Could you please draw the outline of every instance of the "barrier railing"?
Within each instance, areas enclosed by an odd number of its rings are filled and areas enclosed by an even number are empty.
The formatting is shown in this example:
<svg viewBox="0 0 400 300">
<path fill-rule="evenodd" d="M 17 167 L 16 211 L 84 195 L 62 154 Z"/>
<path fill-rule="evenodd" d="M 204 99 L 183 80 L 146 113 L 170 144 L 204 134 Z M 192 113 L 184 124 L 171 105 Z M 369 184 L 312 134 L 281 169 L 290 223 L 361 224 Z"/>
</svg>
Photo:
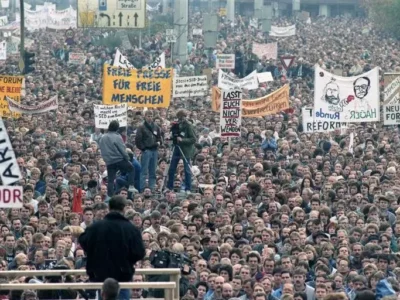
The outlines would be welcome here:
<svg viewBox="0 0 400 300">
<path fill-rule="evenodd" d="M 0 290 L 93 290 L 97 289 L 98 290 L 102 288 L 103 283 L 45 283 L 37 284 L 34 283 L 30 284 L 0 284 Z M 176 288 L 176 284 L 173 282 L 136 282 L 132 283 L 120 283 L 120 289 L 143 289 L 147 288 L 158 289 L 164 289 L 164 299 L 168 300 L 172 300 L 179 299 L 174 297 L 174 289 Z"/>
<path fill-rule="evenodd" d="M 120 283 L 121 288 L 127 288 L 144 289 L 142 288 L 164 289 L 167 294 L 170 293 L 171 299 L 178 300 L 179 298 L 179 284 L 181 273 L 180 269 L 172 269 L 166 268 L 164 269 L 136 269 L 134 274 L 141 275 L 170 275 L 170 282 L 144 282 L 124 283 Z M 12 271 L 0 271 L 0 277 L 6 277 L 15 276 L 13 277 L 24 276 L 32 277 L 37 276 L 65 276 L 69 275 L 73 276 L 86 275 L 86 270 L 82 269 L 77 269 L 75 270 L 40 270 L 18 271 L 10 270 Z M 62 284 L 55 284 L 60 287 L 53 287 L 54 284 L 42 284 L 35 286 L 32 284 L 0 284 L 0 290 L 22 290 L 21 286 L 28 286 L 24 289 L 40 289 L 36 286 L 48 286 L 48 289 L 62 289 Z M 101 288 L 102 283 L 69 283 L 65 285 L 66 289 L 92 289 Z M 165 284 L 166 288 L 160 287 L 159 284 Z M 132 285 L 136 283 L 136 286 L 132 287 L 125 285 Z M 18 286 L 21 288 L 9 288 L 9 286 L 15 287 Z M 78 286 L 75 288 L 70 286 Z M 43 290 L 47 288 L 39 288 Z M 174 286 L 171 288 L 171 283 Z M 97 285 L 97 287 L 93 286 Z"/>
</svg>

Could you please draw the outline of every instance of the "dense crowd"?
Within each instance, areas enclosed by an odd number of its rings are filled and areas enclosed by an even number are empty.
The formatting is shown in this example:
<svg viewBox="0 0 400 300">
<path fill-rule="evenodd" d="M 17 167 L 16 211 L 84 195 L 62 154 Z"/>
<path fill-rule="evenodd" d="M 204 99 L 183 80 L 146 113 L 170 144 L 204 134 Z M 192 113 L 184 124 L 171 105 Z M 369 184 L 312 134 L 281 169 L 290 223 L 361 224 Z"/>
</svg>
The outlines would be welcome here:
<svg viewBox="0 0 400 300">
<path fill-rule="evenodd" d="M 290 87 L 290 110 L 261 118 L 243 118 L 241 137 L 229 141 L 219 133 L 219 114 L 211 110 L 211 90 L 207 97 L 173 98 L 169 108 L 150 110 L 150 114 L 138 109 L 129 110 L 125 144 L 129 158 L 135 168 L 135 189 L 125 185 L 127 179 L 117 173 L 115 193 L 127 198 L 124 216 L 141 231 L 146 254 L 135 268 L 151 268 L 155 251 L 168 251 L 184 254 L 190 261 L 181 281 L 181 299 L 213 300 L 226 299 L 258 300 L 291 299 L 299 300 L 346 299 L 395 299 L 400 291 L 400 269 L 398 237 L 400 233 L 399 205 L 400 187 L 400 140 L 397 126 L 385 126 L 381 123 L 350 123 L 345 130 L 309 134 L 303 133 L 300 108 L 313 105 L 314 64 L 344 76 L 358 75 L 379 65 L 383 73 L 400 71 L 399 42 L 378 32 L 364 19 L 338 17 L 312 19 L 311 24 L 284 18 L 275 19 L 275 25 L 297 24 L 296 36 L 284 38 L 266 38 L 258 30 L 248 26 L 248 19 L 242 17 L 233 25 L 221 19 L 218 43 L 213 53 L 209 53 L 201 36 L 189 36 L 187 63 L 172 60 L 162 32 L 153 36 L 144 36 L 141 50 L 136 46 L 122 51 L 136 67 L 145 66 L 166 49 L 167 63 L 181 76 L 199 75 L 215 63 L 216 53 L 236 53 L 236 68 L 232 72 L 243 75 L 254 71 L 272 73 L 275 81 L 261 84 L 258 90 L 244 91 L 244 98 L 251 99 L 265 95 L 288 83 Z M 19 165 L 23 173 L 24 206 L 20 209 L 0 209 L 1 231 L 0 270 L 58 269 L 85 269 L 85 252 L 78 242 L 79 235 L 91 224 L 104 218 L 113 189 L 108 182 L 107 165 L 99 148 L 104 131 L 94 127 L 93 105 L 102 103 L 102 64 L 111 63 L 116 50 L 94 44 L 93 37 L 97 32 L 75 30 L 75 45 L 64 45 L 64 32 L 40 31 L 27 32 L 27 37 L 35 41 L 29 49 L 36 53 L 36 71 L 26 77 L 24 104 L 35 105 L 58 94 L 59 110 L 37 116 L 23 115 L 18 119 L 4 120 Z M 167 182 L 169 165 L 173 157 L 170 128 L 179 111 L 185 114 L 195 133 L 195 150 L 188 158 L 192 163 L 191 173 L 185 172 L 185 159 L 178 160 L 172 186 Z M 155 148 L 158 155 L 155 178 L 144 179 L 141 172 L 142 152 L 136 142 L 137 134 L 145 118 L 158 126 L 161 138 Z M 263 42 L 277 41 L 279 55 L 290 54 L 297 58 L 287 73 L 279 60 L 258 59 L 251 51 L 252 41 Z M 73 291 L 37 293 L 40 299 L 71 298 L 82 297 Z M 88 58 L 84 65 L 67 65 L 68 52 L 84 52 Z M 2 74 L 14 74 L 18 59 L 10 57 L 1 68 Z M 28 282 L 49 281 L 53 278 L 1 278 L 1 282 Z M 132 290 L 131 298 L 137 299 L 154 295 L 152 290 Z M 199 27 L 204 21 L 200 13 L 192 13 L 190 28 Z M 27 299 L 36 293 L 12 291 L 9 299 Z M 76 212 L 72 204 L 80 191 L 81 211 Z M 349 132 L 354 132 L 354 152 L 349 151 Z M 87 280 L 85 276 L 61 279 L 80 282 Z M 217 71 L 213 69 L 211 85 L 217 85 Z M 143 275 L 134 275 L 133 281 L 148 281 Z M 0 291 L 0 298 L 4 300 L 9 291 Z"/>
</svg>

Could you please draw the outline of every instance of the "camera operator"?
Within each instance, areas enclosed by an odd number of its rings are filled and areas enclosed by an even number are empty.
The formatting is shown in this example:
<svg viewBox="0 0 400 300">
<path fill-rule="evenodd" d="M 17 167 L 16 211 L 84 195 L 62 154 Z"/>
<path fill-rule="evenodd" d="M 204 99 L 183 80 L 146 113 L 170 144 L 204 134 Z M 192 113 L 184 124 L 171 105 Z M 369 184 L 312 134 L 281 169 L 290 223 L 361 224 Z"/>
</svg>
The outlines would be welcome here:
<svg viewBox="0 0 400 300">
<path fill-rule="evenodd" d="M 154 268 L 180 268 L 182 275 L 180 279 L 180 287 L 179 296 L 182 297 L 187 293 L 189 286 L 189 282 L 186 275 L 189 275 L 192 269 L 191 267 L 192 263 L 191 260 L 184 255 L 184 246 L 179 243 L 175 243 L 170 250 L 153 251 L 150 256 L 150 262 Z M 162 282 L 170 280 L 169 275 L 150 275 L 148 279 L 151 282 Z M 151 297 L 158 298 L 164 298 L 164 290 L 150 290 L 149 292 Z"/>
<path fill-rule="evenodd" d="M 194 155 L 195 149 L 196 137 L 193 126 L 186 118 L 187 114 L 185 110 L 179 110 L 176 115 L 178 119 L 178 123 L 172 124 L 171 130 L 174 146 L 172 157 L 168 173 L 168 178 L 167 187 L 169 190 L 173 190 L 174 179 L 176 174 L 176 170 L 179 162 L 182 158 L 184 164 L 185 180 L 185 191 L 190 193 L 191 187 L 191 176 L 190 161 Z"/>
</svg>

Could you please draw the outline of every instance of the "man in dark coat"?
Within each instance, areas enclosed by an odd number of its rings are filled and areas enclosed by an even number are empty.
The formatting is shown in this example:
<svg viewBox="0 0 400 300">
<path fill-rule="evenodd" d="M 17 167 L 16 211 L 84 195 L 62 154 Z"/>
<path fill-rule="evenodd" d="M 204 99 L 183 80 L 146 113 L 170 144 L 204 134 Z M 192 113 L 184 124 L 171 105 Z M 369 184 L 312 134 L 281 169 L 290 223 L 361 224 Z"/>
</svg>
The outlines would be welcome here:
<svg viewBox="0 0 400 300">
<path fill-rule="evenodd" d="M 141 235 L 138 229 L 123 216 L 123 211 L 127 201 L 121 196 L 112 196 L 109 202 L 110 213 L 107 214 L 103 220 L 94 223 L 86 229 L 84 233 L 79 238 L 79 243 L 86 253 L 87 259 L 86 270 L 91 282 L 102 282 L 108 278 L 113 278 L 120 282 L 127 282 L 131 281 L 135 271 L 134 266 L 136 262 L 142 259 L 145 255 L 145 250 Z M 129 290 L 121 290 L 119 298 L 121 300 L 129 299 Z"/>
</svg>

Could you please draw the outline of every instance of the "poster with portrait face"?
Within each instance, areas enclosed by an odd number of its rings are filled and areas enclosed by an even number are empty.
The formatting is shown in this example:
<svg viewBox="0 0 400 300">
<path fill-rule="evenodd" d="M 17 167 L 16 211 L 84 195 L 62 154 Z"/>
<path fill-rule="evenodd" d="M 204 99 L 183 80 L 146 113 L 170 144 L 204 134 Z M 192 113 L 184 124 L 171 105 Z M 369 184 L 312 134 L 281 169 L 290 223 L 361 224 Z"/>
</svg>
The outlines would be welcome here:
<svg viewBox="0 0 400 300">
<path fill-rule="evenodd" d="M 378 122 L 380 119 L 380 111 L 379 107 L 380 103 L 379 84 L 379 69 L 376 68 L 366 73 L 351 77 L 343 77 L 330 73 L 316 65 L 315 68 L 314 117 L 315 121 L 336 121 L 353 123 L 362 122 Z"/>
</svg>

